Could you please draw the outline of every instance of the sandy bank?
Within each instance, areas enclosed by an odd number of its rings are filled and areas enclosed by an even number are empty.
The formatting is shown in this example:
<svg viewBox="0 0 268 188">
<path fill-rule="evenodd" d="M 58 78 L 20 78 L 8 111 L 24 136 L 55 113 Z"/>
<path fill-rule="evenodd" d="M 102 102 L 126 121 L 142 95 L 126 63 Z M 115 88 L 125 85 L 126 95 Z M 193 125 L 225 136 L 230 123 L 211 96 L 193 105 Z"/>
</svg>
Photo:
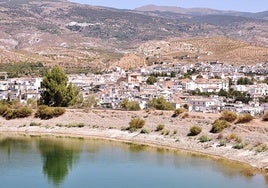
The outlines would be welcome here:
<svg viewBox="0 0 268 188">
<path fill-rule="evenodd" d="M 195 152 L 199 153 L 241 162 L 262 170 L 268 170 L 268 150 L 261 151 L 257 151 L 260 144 L 268 146 L 268 125 L 258 120 L 254 120 L 251 124 L 243 125 L 235 125 L 225 130 L 220 134 L 210 134 L 211 123 L 220 115 L 214 114 L 190 113 L 189 117 L 184 119 L 180 117 L 172 118 L 172 112 L 153 111 L 147 112 L 143 111 L 133 112 L 106 110 L 94 110 L 86 112 L 82 110 L 69 110 L 62 116 L 54 119 L 46 120 L 42 120 L 32 117 L 23 119 L 7 120 L 0 118 L 0 133 L 7 135 L 11 133 L 34 135 L 58 135 L 80 137 L 92 137 L 127 142 L 177 149 Z M 142 117 L 146 122 L 145 128 L 151 132 L 148 134 L 141 134 L 138 132 L 130 133 L 127 131 L 121 131 L 121 129 L 128 126 L 128 123 L 132 118 L 137 116 Z M 226 142 L 226 146 L 219 147 L 220 140 L 219 137 L 224 138 L 233 133 L 241 139 L 243 143 L 247 143 L 245 148 L 241 149 L 234 149 L 235 141 Z M 188 135 L 190 127 L 194 125 L 202 127 L 202 131 L 200 135 L 193 137 L 186 136 Z M 156 126 L 161 123 L 165 125 L 165 131 L 170 133 L 166 135 L 155 131 Z M 202 143 L 197 139 L 204 134 L 212 140 L 208 142 Z M 75 124 L 80 123 L 86 125 L 80 128 L 76 127 L 66 127 L 65 125 Z M 40 125 L 37 126 L 29 126 L 33 122 Z"/>
</svg>

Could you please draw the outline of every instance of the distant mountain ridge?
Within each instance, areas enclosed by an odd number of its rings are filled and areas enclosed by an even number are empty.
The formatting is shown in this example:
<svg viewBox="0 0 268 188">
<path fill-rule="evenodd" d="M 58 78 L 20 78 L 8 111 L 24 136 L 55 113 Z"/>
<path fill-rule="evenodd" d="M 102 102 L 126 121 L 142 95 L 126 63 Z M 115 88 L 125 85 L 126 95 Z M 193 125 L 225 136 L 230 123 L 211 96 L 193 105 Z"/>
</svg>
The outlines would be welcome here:
<svg viewBox="0 0 268 188">
<path fill-rule="evenodd" d="M 254 13 L 248 12 L 242 12 L 230 10 L 229 11 L 221 10 L 206 8 L 184 8 L 173 6 L 166 6 L 148 5 L 144 5 L 146 6 L 139 7 L 133 10 L 145 12 L 157 12 L 155 11 L 163 12 L 168 12 L 182 14 L 194 16 L 214 15 L 220 15 L 239 16 L 252 18 L 267 19 L 268 19 L 268 11 Z"/>
<path fill-rule="evenodd" d="M 133 10 L 140 11 L 151 11 L 170 12 L 182 14 L 188 14 L 197 16 L 198 15 L 202 15 L 219 14 L 226 14 L 235 12 L 237 11 L 223 11 L 214 9 L 206 8 L 184 8 L 173 6 L 166 6 L 148 5 L 144 5 L 146 6 L 139 7 Z"/>
</svg>

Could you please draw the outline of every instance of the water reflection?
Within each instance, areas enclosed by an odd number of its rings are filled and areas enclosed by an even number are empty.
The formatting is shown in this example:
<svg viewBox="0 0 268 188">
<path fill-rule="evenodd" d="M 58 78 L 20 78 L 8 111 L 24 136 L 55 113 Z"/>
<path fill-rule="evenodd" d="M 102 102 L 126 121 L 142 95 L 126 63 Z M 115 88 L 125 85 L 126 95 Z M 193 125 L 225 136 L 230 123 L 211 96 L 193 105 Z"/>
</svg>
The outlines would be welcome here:
<svg viewBox="0 0 268 188">
<path fill-rule="evenodd" d="M 220 159 L 211 159 L 210 157 L 193 154 L 186 152 L 179 152 L 172 150 L 152 148 L 144 145 L 130 144 L 100 140 L 47 137 L 4 137 L 0 135 L 0 175 L 13 167 L 15 170 L 28 164 L 30 169 L 37 167 L 33 173 L 40 174 L 41 179 L 45 179 L 41 187 L 49 187 L 49 185 L 44 185 L 44 182 L 56 186 L 63 186 L 74 187 L 68 183 L 72 181 L 77 183 L 77 179 L 82 182 L 78 182 L 79 185 L 91 178 L 93 187 L 95 182 L 95 187 L 107 187 L 105 186 L 97 186 L 99 182 L 117 179 L 119 183 L 122 179 L 132 177 L 139 177 L 141 182 L 146 182 L 148 178 L 155 182 L 155 187 L 161 187 L 162 179 L 166 179 L 168 182 L 172 182 L 176 185 L 185 179 L 189 178 L 196 178 L 197 182 L 208 181 L 208 185 L 212 183 L 217 183 L 217 181 L 234 181 L 238 179 L 244 182 L 256 182 L 256 172 L 247 166 Z M 268 183 L 268 177 L 258 175 L 257 179 L 262 181 Z M 140 174 L 144 171 L 144 181 Z M 4 179 L 4 175 L 0 178 L 0 182 Z M 206 179 L 211 176 L 214 180 Z M 21 161 L 28 161 L 31 163 L 24 163 Z M 22 171 L 23 174 L 29 172 Z M 163 175 L 158 177 L 158 173 Z M 131 188 L 136 186 L 134 183 Z M 8 160 L 13 158 L 17 160 Z M 11 163 L 14 165 L 5 165 Z M 169 174 L 166 178 L 165 174 Z M 102 177 L 110 177 L 106 179 Z M 180 181 L 179 177 L 183 177 Z M 257 187 L 263 187 L 263 183 L 262 185 Z"/>
<path fill-rule="evenodd" d="M 149 147 L 145 145 L 141 145 L 129 143 L 127 145 L 130 147 L 128 148 L 131 152 L 136 153 L 138 153 L 144 151 Z"/>
<path fill-rule="evenodd" d="M 31 146 L 30 142 L 25 140 L 25 138 L 21 137 L 16 137 L 12 138 L 8 137 L 0 137 L 0 147 L 1 153 L 5 153 L 10 157 L 12 150 L 14 150 L 22 152 L 28 152 L 31 147 Z"/>
<path fill-rule="evenodd" d="M 65 139 L 61 140 L 57 139 L 51 140 L 44 139 L 40 139 L 39 144 L 39 150 L 41 154 L 43 161 L 43 172 L 48 178 L 48 179 L 54 183 L 54 185 L 59 185 L 61 184 L 68 173 L 72 168 L 74 164 L 78 161 L 81 150 L 82 145 L 81 142 L 76 141 L 75 143 L 71 143 Z"/>
<path fill-rule="evenodd" d="M 209 165 L 214 171 L 223 174 L 225 177 L 230 178 L 234 178 L 238 177 L 243 176 L 247 179 L 251 179 L 255 174 L 256 172 L 257 171 L 248 165 L 236 162 L 232 162 L 232 161 L 221 158 L 215 158 L 208 156 L 205 155 L 191 154 L 191 157 L 196 159 L 197 162 L 193 165 L 196 166 L 200 165 L 204 167 Z M 200 160 L 203 160 L 203 162 L 200 162 Z"/>
</svg>

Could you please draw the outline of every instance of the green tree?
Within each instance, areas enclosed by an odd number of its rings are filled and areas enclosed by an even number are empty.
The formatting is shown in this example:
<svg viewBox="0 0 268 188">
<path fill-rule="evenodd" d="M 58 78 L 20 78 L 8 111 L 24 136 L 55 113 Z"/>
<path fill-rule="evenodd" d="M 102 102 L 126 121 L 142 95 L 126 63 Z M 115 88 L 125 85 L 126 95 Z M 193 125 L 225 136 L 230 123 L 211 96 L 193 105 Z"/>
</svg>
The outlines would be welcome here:
<svg viewBox="0 0 268 188">
<path fill-rule="evenodd" d="M 244 78 L 239 78 L 237 81 L 237 85 L 253 85 L 253 81 L 252 81 L 246 77 Z"/>
<path fill-rule="evenodd" d="M 228 78 L 229 86 L 229 87 L 233 85 L 233 82 L 231 78 Z"/>
<path fill-rule="evenodd" d="M 219 97 L 220 96 L 228 97 L 228 92 L 222 89 L 220 89 L 220 91 L 218 93 Z"/>
<path fill-rule="evenodd" d="M 175 109 L 173 105 L 165 99 L 162 97 L 158 98 L 153 98 L 153 99 L 149 101 L 149 107 L 156 108 L 154 109 L 161 110 L 173 110 Z"/>
<path fill-rule="evenodd" d="M 128 99 L 124 99 L 120 104 L 122 106 L 120 107 L 126 110 L 132 111 L 136 111 L 140 110 L 140 107 L 138 102 L 134 101 L 129 101 Z"/>
<path fill-rule="evenodd" d="M 262 105 L 262 103 L 268 103 L 268 96 L 264 96 L 266 97 L 261 97 L 260 96 L 259 101 Z"/>
<path fill-rule="evenodd" d="M 154 76 L 149 76 L 147 80 L 146 81 L 147 84 L 152 85 L 157 82 L 157 78 Z"/>
<path fill-rule="evenodd" d="M 176 77 L 176 72 L 172 71 L 171 73 L 171 77 Z"/>
<path fill-rule="evenodd" d="M 78 88 L 74 86 L 70 83 L 68 83 L 68 78 L 66 74 L 63 69 L 58 66 L 56 66 L 49 70 L 47 71 L 43 77 L 42 86 L 43 91 L 41 93 L 40 103 L 45 105 L 52 106 L 57 106 L 66 107 L 74 104 L 79 101 L 78 100 L 81 95 L 78 93 L 80 93 L 79 88 Z"/>
</svg>

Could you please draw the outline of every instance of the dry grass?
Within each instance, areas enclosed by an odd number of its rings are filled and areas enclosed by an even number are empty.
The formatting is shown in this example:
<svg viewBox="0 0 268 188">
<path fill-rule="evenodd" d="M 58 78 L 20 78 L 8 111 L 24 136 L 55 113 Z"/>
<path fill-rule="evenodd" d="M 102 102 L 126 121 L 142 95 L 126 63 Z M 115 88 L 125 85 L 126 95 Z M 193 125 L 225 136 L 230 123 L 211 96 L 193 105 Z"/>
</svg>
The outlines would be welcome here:
<svg viewBox="0 0 268 188">
<path fill-rule="evenodd" d="M 223 111 L 220 118 L 222 120 L 226 120 L 226 121 L 231 123 L 235 121 L 237 118 L 237 114 L 235 112 L 229 111 Z"/>
<path fill-rule="evenodd" d="M 236 121 L 236 123 L 247 123 L 253 120 L 253 116 L 249 115 L 251 114 L 246 113 L 244 114 L 239 115 Z"/>
</svg>

